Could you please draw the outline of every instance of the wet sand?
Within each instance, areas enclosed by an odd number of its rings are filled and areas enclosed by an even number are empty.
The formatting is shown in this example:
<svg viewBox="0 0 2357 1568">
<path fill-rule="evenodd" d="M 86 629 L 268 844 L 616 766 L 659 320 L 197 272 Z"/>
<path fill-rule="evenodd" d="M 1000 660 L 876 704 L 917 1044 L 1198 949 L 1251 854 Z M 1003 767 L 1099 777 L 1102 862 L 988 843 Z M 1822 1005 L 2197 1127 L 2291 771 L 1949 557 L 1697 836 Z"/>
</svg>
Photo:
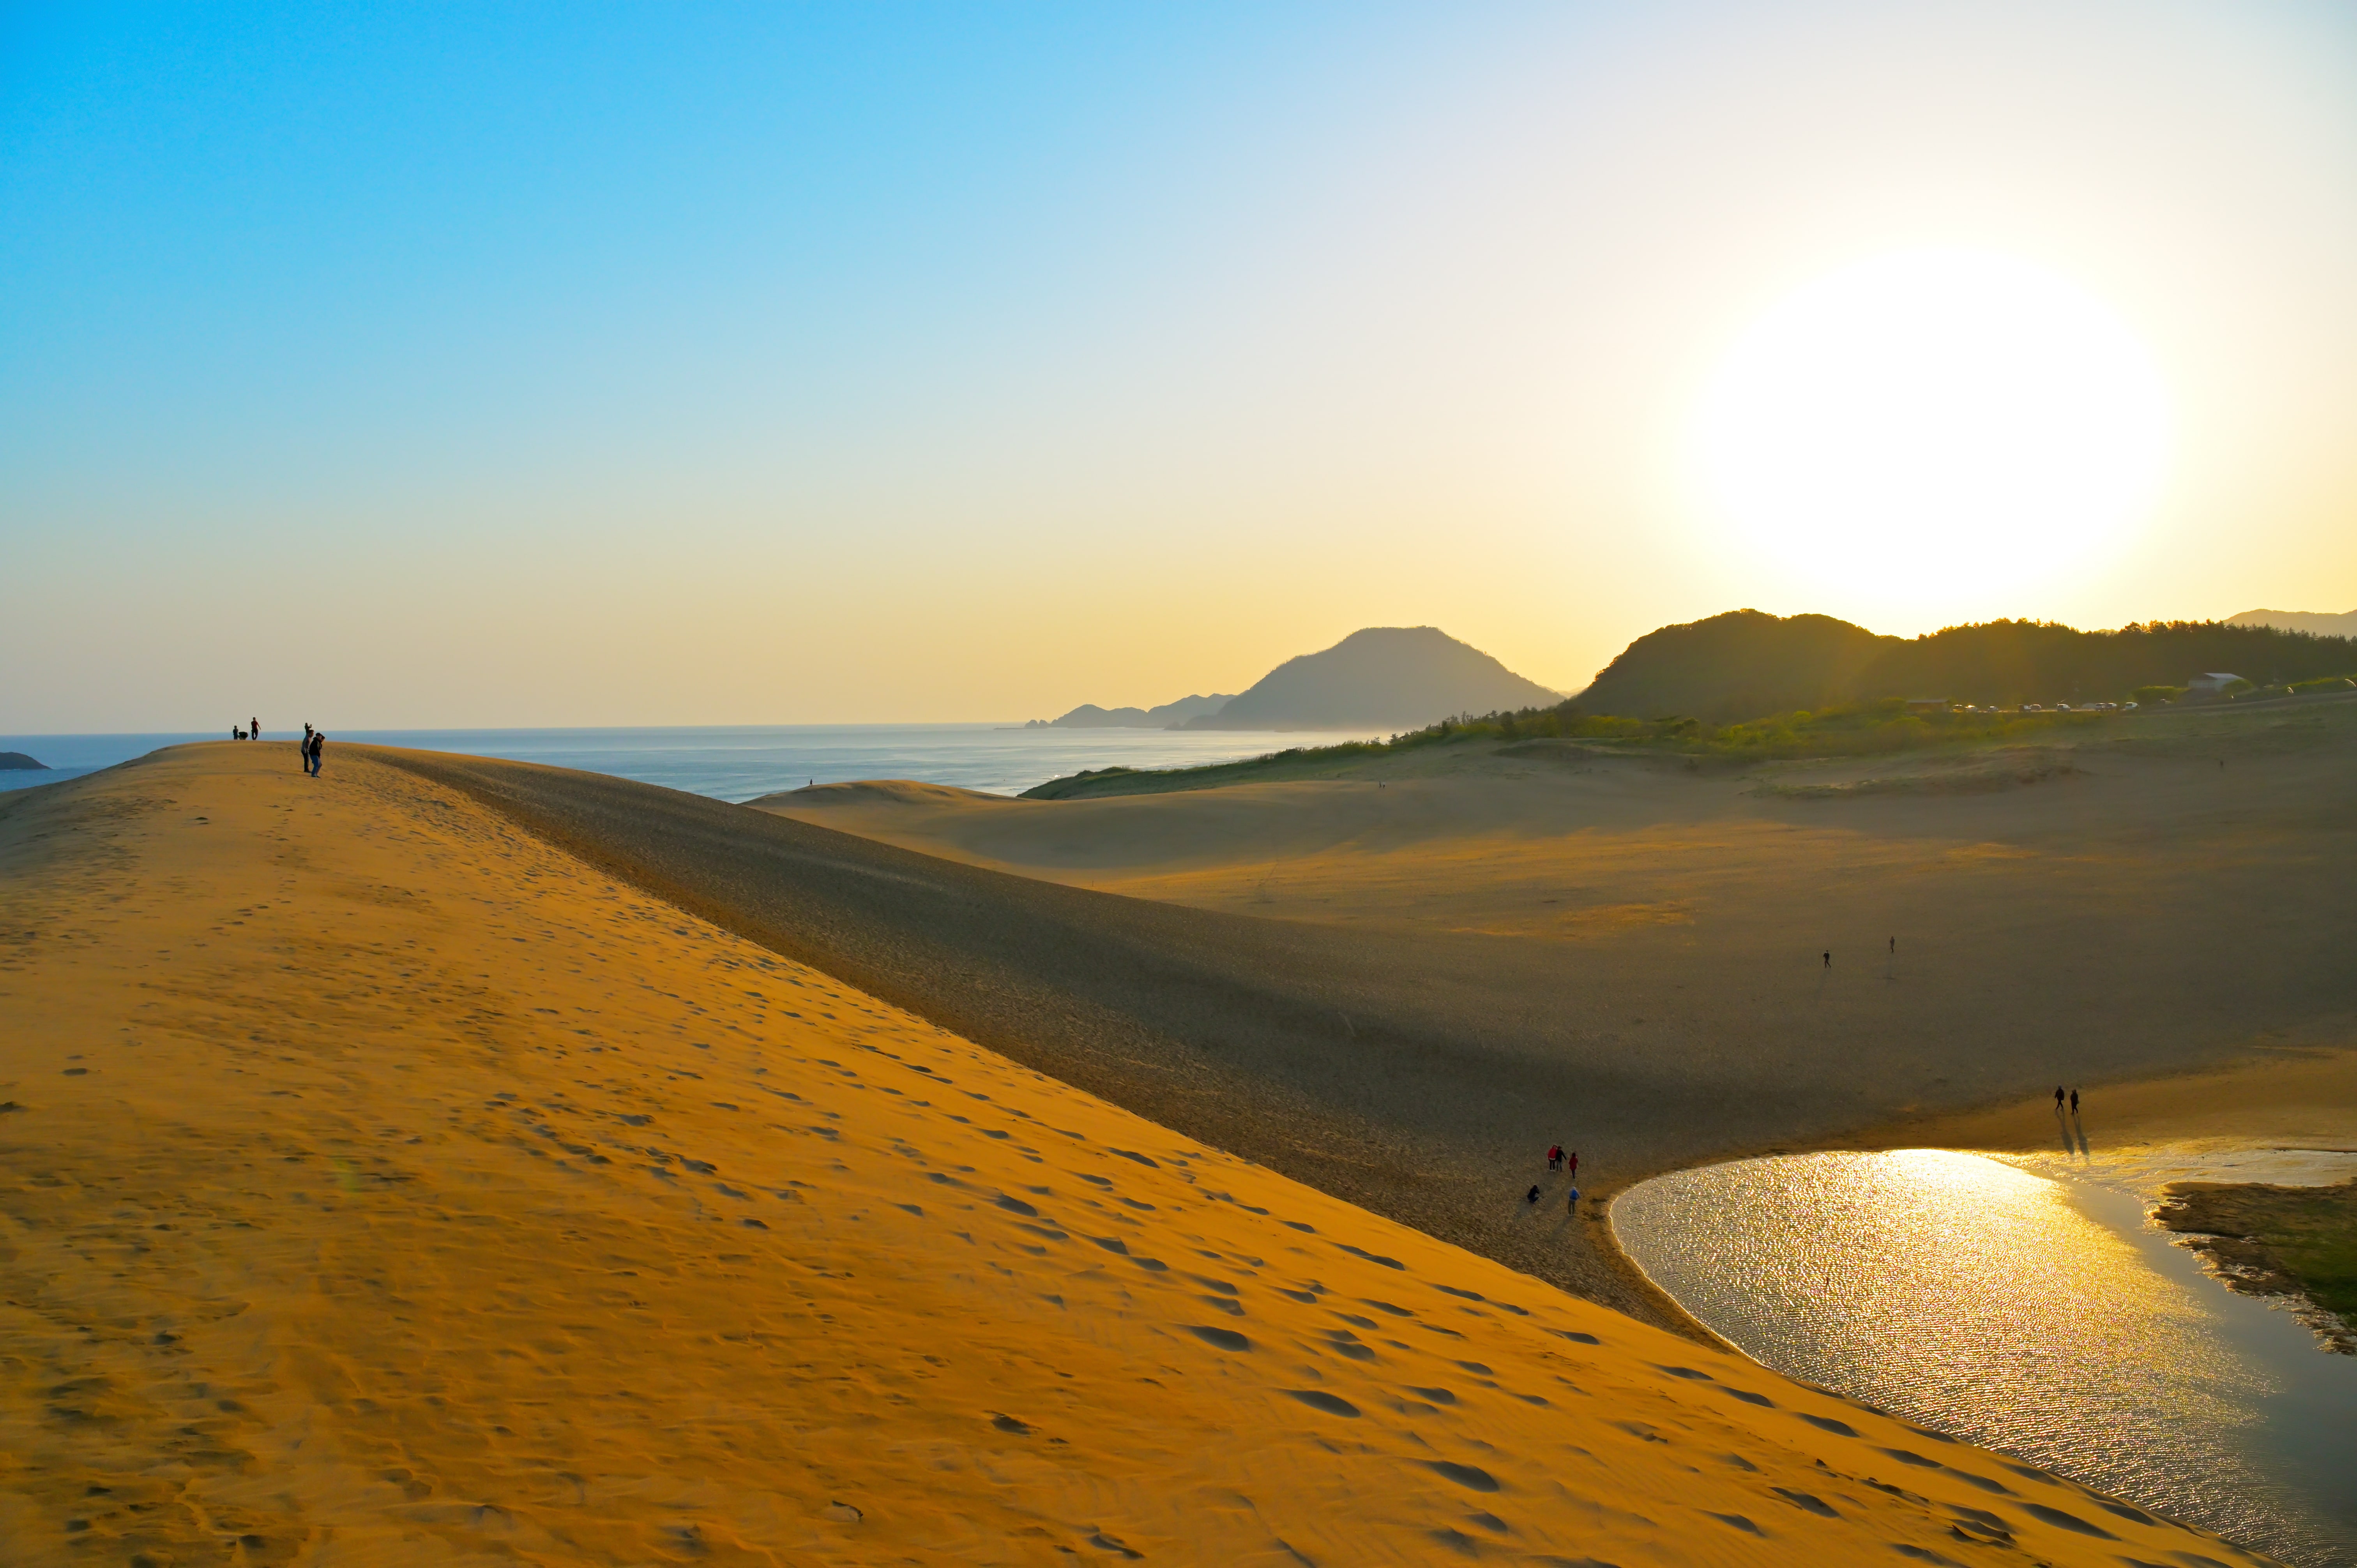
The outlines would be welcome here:
<svg viewBox="0 0 2357 1568">
<path fill-rule="evenodd" d="M 1075 1090 L 607 875 L 454 789 L 344 749 L 312 781 L 272 744 L 194 746 L 0 805 L 0 1533 L 12 1563 L 1065 1562 L 1092 1557 L 1230 1563 L 1456 1560 L 1763 1563 L 1964 1560 L 1993 1529 L 2052 1563 L 2239 1559 L 2233 1550 L 1633 1322 Z M 897 865 L 852 858 L 837 875 L 880 880 Z M 806 874 L 834 841 L 791 838 Z"/>
</svg>

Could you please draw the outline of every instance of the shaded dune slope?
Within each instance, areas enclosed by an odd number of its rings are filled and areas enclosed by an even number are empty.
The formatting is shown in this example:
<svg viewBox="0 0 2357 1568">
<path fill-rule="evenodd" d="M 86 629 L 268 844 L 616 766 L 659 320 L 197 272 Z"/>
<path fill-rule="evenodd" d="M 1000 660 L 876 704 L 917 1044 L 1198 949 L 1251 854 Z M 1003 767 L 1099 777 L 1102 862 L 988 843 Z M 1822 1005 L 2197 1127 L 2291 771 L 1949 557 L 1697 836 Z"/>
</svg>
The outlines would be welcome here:
<svg viewBox="0 0 2357 1568">
<path fill-rule="evenodd" d="M 1356 935 L 1094 893 L 945 861 L 748 809 L 608 777 L 499 761 L 347 746 L 462 790 L 595 865 L 773 951 L 810 963 L 950 1030 L 1140 1113 L 1439 1236 L 1659 1322 L 1679 1317 L 1591 1233 L 1602 1217 L 1539 1235 L 1495 1198 L 1526 1169 L 1544 1107 L 1598 1089 L 1482 1021 L 1482 996 L 1445 981 L 1403 992 L 1400 975 L 1430 968 L 1421 938 Z"/>
<path fill-rule="evenodd" d="M 1620 1261 L 1591 1203 L 1577 1225 L 1537 1224 L 1523 1202 L 1543 1149 L 1558 1139 L 1580 1151 L 1590 1199 L 1672 1165 L 1868 1135 L 1909 1118 L 2005 1101 L 2062 1079 L 2091 1083 L 2225 1064 L 2284 1045 L 2346 1043 L 2357 983 L 2334 956 L 2340 904 L 2357 843 L 2336 803 L 2349 747 L 2339 736 L 2276 756 L 2245 745 L 2232 774 L 2205 755 L 2108 755 L 2069 781 L 2001 794 L 1798 802 L 1747 795 L 1740 781 L 1511 765 L 1524 777 L 1273 787 L 1262 806 L 1334 848 L 1286 863 L 1282 919 L 1255 917 L 1257 866 L 1130 867 L 1122 897 L 944 860 L 754 811 L 615 779 L 503 763 L 386 752 L 384 757 L 464 789 L 609 871 L 745 936 L 1157 1122 L 1545 1280 L 1663 1323 L 1678 1316 Z M 1256 798 L 1242 791 L 1080 804 L 996 804 L 971 821 L 1069 859 L 1101 819 L 1114 842 L 1149 847 L 1157 817 L 1189 845 L 1238 830 Z M 1471 840 L 1449 836 L 1480 800 L 1499 820 Z M 2204 958 L 2220 929 L 2235 933 L 2231 963 Z M 1907 934 L 1899 961 L 1881 961 L 1887 933 Z"/>
</svg>

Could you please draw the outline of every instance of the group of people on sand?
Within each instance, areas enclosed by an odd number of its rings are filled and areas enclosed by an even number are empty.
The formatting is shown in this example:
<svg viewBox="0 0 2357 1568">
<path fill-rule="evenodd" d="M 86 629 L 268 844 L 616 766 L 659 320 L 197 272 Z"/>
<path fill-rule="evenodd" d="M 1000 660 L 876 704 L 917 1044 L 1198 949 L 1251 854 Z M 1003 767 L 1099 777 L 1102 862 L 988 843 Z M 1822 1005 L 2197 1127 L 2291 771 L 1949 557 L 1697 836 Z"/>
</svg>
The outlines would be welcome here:
<svg viewBox="0 0 2357 1568">
<path fill-rule="evenodd" d="M 1568 1190 L 1566 1201 L 1566 1213 L 1576 1212 L 1580 1194 L 1575 1183 L 1579 1158 L 1577 1151 L 1567 1153 L 1559 1144 L 1550 1146 L 1545 1153 L 1548 1171 L 1565 1170 L 1574 1180 Z M 1534 1184 L 1528 1190 L 1525 1199 L 1527 1204 L 1535 1207 L 1542 1195 L 1542 1188 Z"/>
<path fill-rule="evenodd" d="M 298 744 L 298 755 L 307 776 L 317 777 L 321 770 L 325 736 L 307 722 L 304 725 L 304 737 Z M 250 718 L 246 726 L 232 725 L 232 738 L 238 740 L 260 739 L 259 718 Z"/>
</svg>

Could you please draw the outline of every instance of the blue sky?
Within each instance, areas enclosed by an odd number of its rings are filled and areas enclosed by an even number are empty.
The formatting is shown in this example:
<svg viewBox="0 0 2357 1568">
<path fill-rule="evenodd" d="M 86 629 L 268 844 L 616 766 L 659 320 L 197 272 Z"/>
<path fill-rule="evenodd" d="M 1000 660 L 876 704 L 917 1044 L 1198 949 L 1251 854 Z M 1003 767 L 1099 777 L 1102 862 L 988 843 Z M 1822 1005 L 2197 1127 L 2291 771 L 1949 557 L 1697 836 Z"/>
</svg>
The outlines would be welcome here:
<svg viewBox="0 0 2357 1568">
<path fill-rule="evenodd" d="M 214 706 L 296 705 L 348 725 L 995 718 L 1227 689 L 1364 624 L 1436 623 L 1566 689 L 1651 626 L 1746 604 L 1844 614 L 1891 631 L 2007 613 L 2081 621 L 2357 606 L 2357 22 L 2325 5 L 2008 5 L 1138 6 L 6 7 L 0 47 L 0 730 L 210 727 Z M 1976 602 L 1943 601 L 1916 582 L 1792 580 L 1730 542 L 1678 478 L 1680 423 L 1728 342 L 1783 293 L 1876 251 L 1921 242 L 1987 246 L 2068 274 L 2146 337 L 2179 391 L 2184 450 L 2169 491 L 2126 547 Z"/>
</svg>

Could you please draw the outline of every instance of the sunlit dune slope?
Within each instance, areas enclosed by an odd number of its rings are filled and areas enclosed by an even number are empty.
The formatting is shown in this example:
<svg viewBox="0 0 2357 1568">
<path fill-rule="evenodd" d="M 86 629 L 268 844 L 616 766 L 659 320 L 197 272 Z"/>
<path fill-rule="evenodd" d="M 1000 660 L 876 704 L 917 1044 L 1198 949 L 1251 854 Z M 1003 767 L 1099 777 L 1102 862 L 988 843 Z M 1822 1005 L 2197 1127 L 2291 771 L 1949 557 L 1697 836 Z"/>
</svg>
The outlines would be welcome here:
<svg viewBox="0 0 2357 1568">
<path fill-rule="evenodd" d="M 1082 1559 L 1350 1563 L 1486 1558 L 1539 1563 L 1978 1562 L 1996 1540 L 2048 1563 L 2240 1561 L 2233 1549 L 1645 1327 L 1128 1115 L 618 885 L 443 788 L 348 756 L 307 780 L 285 746 L 191 746 L 0 806 L 0 1536 L 11 1563 L 1058 1562 Z"/>
</svg>

